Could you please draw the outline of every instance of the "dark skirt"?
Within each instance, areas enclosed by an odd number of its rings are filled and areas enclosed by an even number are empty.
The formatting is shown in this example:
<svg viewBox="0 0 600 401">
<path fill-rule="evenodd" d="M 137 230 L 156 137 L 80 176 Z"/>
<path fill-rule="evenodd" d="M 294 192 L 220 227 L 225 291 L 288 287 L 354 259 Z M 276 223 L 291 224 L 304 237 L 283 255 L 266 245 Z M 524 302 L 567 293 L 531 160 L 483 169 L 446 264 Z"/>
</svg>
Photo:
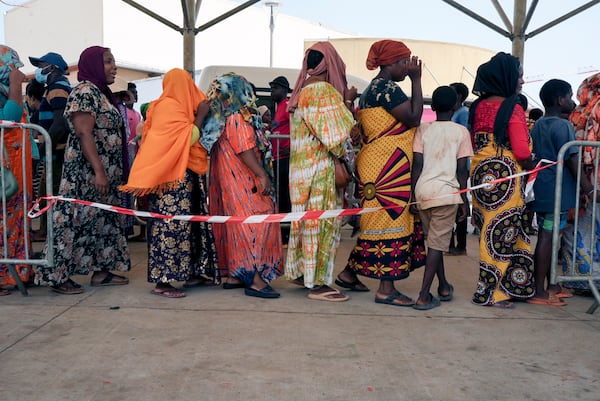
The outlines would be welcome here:
<svg viewBox="0 0 600 401">
<path fill-rule="evenodd" d="M 177 220 L 151 219 L 147 225 L 148 251 L 148 282 L 155 283 L 167 283 L 175 281 L 186 281 L 193 278 L 202 277 L 208 278 L 215 284 L 220 284 L 220 276 L 217 266 L 217 256 L 211 224 L 200 222 L 193 222 Z M 208 215 L 207 200 L 204 177 L 187 169 L 184 181 L 175 189 L 158 194 L 150 194 L 148 198 L 150 211 L 167 215 Z"/>
</svg>

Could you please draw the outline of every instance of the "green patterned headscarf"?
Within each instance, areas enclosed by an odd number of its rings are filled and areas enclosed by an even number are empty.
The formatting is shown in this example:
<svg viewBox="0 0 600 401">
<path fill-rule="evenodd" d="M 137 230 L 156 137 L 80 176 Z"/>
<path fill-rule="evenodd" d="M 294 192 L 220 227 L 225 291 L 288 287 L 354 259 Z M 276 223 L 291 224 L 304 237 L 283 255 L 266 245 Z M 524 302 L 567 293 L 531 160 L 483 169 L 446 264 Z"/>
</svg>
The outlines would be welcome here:
<svg viewBox="0 0 600 401">
<path fill-rule="evenodd" d="M 0 106 L 3 106 L 6 102 L 8 98 L 9 88 L 10 83 L 9 80 L 9 76 L 12 69 L 17 69 L 23 67 L 24 64 L 21 61 L 16 51 L 9 47 L 4 45 L 0 45 Z"/>
<path fill-rule="evenodd" d="M 200 142 L 209 152 L 217 141 L 225 128 L 225 124 L 228 117 L 237 113 L 241 114 L 244 120 L 253 126 L 256 138 L 256 145 L 262 155 L 263 166 L 271 178 L 273 177 L 271 147 L 270 143 L 262 127 L 262 120 L 256 105 L 256 97 L 253 87 L 244 77 L 234 73 L 228 73 L 218 77 L 211 83 L 207 96 L 211 102 L 210 111 L 203 124 Z"/>
</svg>

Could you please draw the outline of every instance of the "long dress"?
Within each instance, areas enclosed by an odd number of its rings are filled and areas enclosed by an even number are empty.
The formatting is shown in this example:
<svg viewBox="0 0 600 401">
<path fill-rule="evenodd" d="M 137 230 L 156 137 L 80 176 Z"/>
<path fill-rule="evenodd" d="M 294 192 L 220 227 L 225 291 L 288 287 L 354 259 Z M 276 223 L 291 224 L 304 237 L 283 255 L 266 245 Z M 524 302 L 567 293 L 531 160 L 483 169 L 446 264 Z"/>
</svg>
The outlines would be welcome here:
<svg viewBox="0 0 600 401">
<path fill-rule="evenodd" d="M 210 224 L 202 222 L 192 222 L 177 220 L 152 219 L 147 223 L 148 243 L 148 282 L 168 283 L 174 281 L 186 281 L 194 277 L 204 277 L 216 284 L 221 283 L 217 268 L 217 259 L 212 228 Z M 188 169 L 185 175 L 185 179 L 176 187 L 160 193 L 152 193 L 148 195 L 149 211 L 169 215 L 207 215 L 208 211 L 204 177 Z"/>
<path fill-rule="evenodd" d="M 217 142 L 213 146 L 211 150 L 209 174 L 209 207 L 211 215 L 246 216 L 257 214 L 270 214 L 275 212 L 275 202 L 269 195 L 262 195 L 258 185 L 259 180 L 239 156 L 241 152 L 253 150 L 258 160 L 262 157 L 257 147 L 257 141 L 253 126 L 245 121 L 241 113 L 234 113 L 226 119 L 225 127 Z M 283 264 L 283 254 L 279 223 L 270 224 L 214 224 L 213 228 L 219 263 L 222 275 L 237 278 L 247 286 L 252 284 L 255 271 L 267 284 L 282 274 Z"/>
<path fill-rule="evenodd" d="M 474 304 L 491 305 L 508 299 L 527 299 L 535 294 L 533 278 L 533 263 L 530 239 L 523 228 L 526 219 L 524 198 L 525 178 L 521 177 L 485 188 L 474 190 L 472 194 L 473 225 L 480 229 L 481 237 L 479 241 L 480 268 L 477 288 L 473 298 Z M 471 183 L 475 186 L 522 172 L 522 169 L 510 148 L 500 148 L 494 141 L 493 129 L 495 118 L 501 103 L 482 100 L 476 111 L 472 129 L 474 133 L 474 155 L 471 166 Z M 507 132 L 510 137 L 514 126 L 521 127 L 521 131 L 528 135 L 524 112 L 521 106 L 517 105 L 509 122 Z"/>
<path fill-rule="evenodd" d="M 394 207 L 361 215 L 360 222 L 361 232 L 348 260 L 347 267 L 359 275 L 382 280 L 399 280 L 408 277 L 411 271 L 424 265 L 426 253 L 422 226 L 418 218 L 412 214 L 406 206 L 410 200 L 411 179 L 411 166 L 413 158 L 412 146 L 415 129 L 408 129 L 387 111 L 408 100 L 398 85 L 391 81 L 376 78 L 367 88 L 361 97 L 358 117 L 366 142 L 360 151 L 356 161 L 362 207 Z"/>
<path fill-rule="evenodd" d="M 24 228 L 24 219 L 26 211 L 24 207 L 24 185 L 27 185 L 28 201 L 32 199 L 32 167 L 27 165 L 27 176 L 25 180 L 22 173 L 23 161 L 23 151 L 25 151 L 25 160 L 31 160 L 31 149 L 28 130 L 25 134 L 25 138 L 23 142 L 23 131 L 19 129 L 6 129 L 4 140 L 5 147 L 10 163 L 10 168 L 16 178 L 19 185 L 19 191 L 6 203 L 7 218 L 6 222 L 7 230 L 7 239 L 6 250 L 8 259 L 28 259 L 26 252 L 26 244 L 31 254 L 32 250 L 29 235 Z M 0 265 L 0 287 L 9 286 L 14 286 L 16 282 L 6 265 Z M 29 282 L 33 277 L 34 272 L 31 265 L 17 264 L 15 268 L 22 282 Z M 13 112 L 9 112 L 0 114 L 0 119 L 17 121 L 21 118 L 22 108 L 18 111 L 15 103 L 11 101 Z M 4 241 L 2 215 L 0 215 L 0 250 L 4 250 Z"/>
<path fill-rule="evenodd" d="M 308 85 L 302 89 L 296 110 L 291 116 L 290 175 L 290 196 L 293 212 L 334 209 L 342 207 L 342 193 L 336 190 L 334 176 L 334 161 L 329 152 L 342 157 L 354 120 L 352 114 L 344 104 L 341 94 L 331 84 L 324 82 L 316 82 Z M 341 218 L 297 221 L 292 222 L 286 263 L 286 278 L 292 280 L 304 275 L 304 286 L 310 288 L 320 285 L 330 285 L 333 280 L 333 271 L 336 252 L 340 242 Z"/>
<path fill-rule="evenodd" d="M 121 206 L 121 193 L 117 187 L 123 183 L 122 133 L 120 128 L 123 122 L 120 112 L 116 108 L 96 86 L 89 82 L 84 81 L 75 87 L 69 96 L 65 112 L 70 129 L 59 192 L 61 196 L 117 206 Z M 131 267 L 129 250 L 119 214 L 74 203 L 61 201 L 55 204 L 53 213 L 54 233 L 54 267 L 42 267 L 36 272 L 35 283 L 41 285 L 59 285 L 67 281 L 72 274 L 87 274 L 92 271 L 109 270 L 128 271 Z M 83 154 L 80 138 L 76 136 L 71 116 L 77 112 L 91 113 L 95 115 L 95 127 L 93 133 L 98 154 L 109 180 L 109 193 L 104 196 L 98 195 L 94 186 L 95 176 L 92 167 Z"/>
</svg>

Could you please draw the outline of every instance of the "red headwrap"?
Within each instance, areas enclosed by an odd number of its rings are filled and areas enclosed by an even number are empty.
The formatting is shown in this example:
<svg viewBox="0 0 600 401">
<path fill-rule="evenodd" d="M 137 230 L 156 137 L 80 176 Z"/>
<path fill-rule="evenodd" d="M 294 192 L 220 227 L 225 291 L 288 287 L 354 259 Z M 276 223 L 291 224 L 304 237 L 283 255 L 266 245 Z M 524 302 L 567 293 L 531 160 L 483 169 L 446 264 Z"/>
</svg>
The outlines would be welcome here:
<svg viewBox="0 0 600 401">
<path fill-rule="evenodd" d="M 366 61 L 366 65 L 369 70 L 373 70 L 381 66 L 390 65 L 397 62 L 402 59 L 410 57 L 411 51 L 403 42 L 391 40 L 382 40 L 372 44 Z"/>
</svg>

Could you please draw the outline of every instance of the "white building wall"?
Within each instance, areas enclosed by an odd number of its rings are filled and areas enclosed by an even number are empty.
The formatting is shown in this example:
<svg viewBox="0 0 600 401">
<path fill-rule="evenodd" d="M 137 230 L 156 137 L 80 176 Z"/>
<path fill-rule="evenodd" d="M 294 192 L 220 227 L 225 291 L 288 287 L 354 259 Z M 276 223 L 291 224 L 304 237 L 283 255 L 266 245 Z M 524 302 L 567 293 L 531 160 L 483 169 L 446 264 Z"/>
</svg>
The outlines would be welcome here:
<svg viewBox="0 0 600 401">
<path fill-rule="evenodd" d="M 29 64 L 28 56 L 39 57 L 51 51 L 59 53 L 63 56 L 69 65 L 76 64 L 82 50 L 92 44 L 101 44 L 103 20 L 102 0 L 34 0 L 15 7 L 6 13 L 5 20 L 5 41 L 7 45 L 15 49 L 25 64 L 24 73 L 31 73 L 35 68 Z"/>
</svg>

